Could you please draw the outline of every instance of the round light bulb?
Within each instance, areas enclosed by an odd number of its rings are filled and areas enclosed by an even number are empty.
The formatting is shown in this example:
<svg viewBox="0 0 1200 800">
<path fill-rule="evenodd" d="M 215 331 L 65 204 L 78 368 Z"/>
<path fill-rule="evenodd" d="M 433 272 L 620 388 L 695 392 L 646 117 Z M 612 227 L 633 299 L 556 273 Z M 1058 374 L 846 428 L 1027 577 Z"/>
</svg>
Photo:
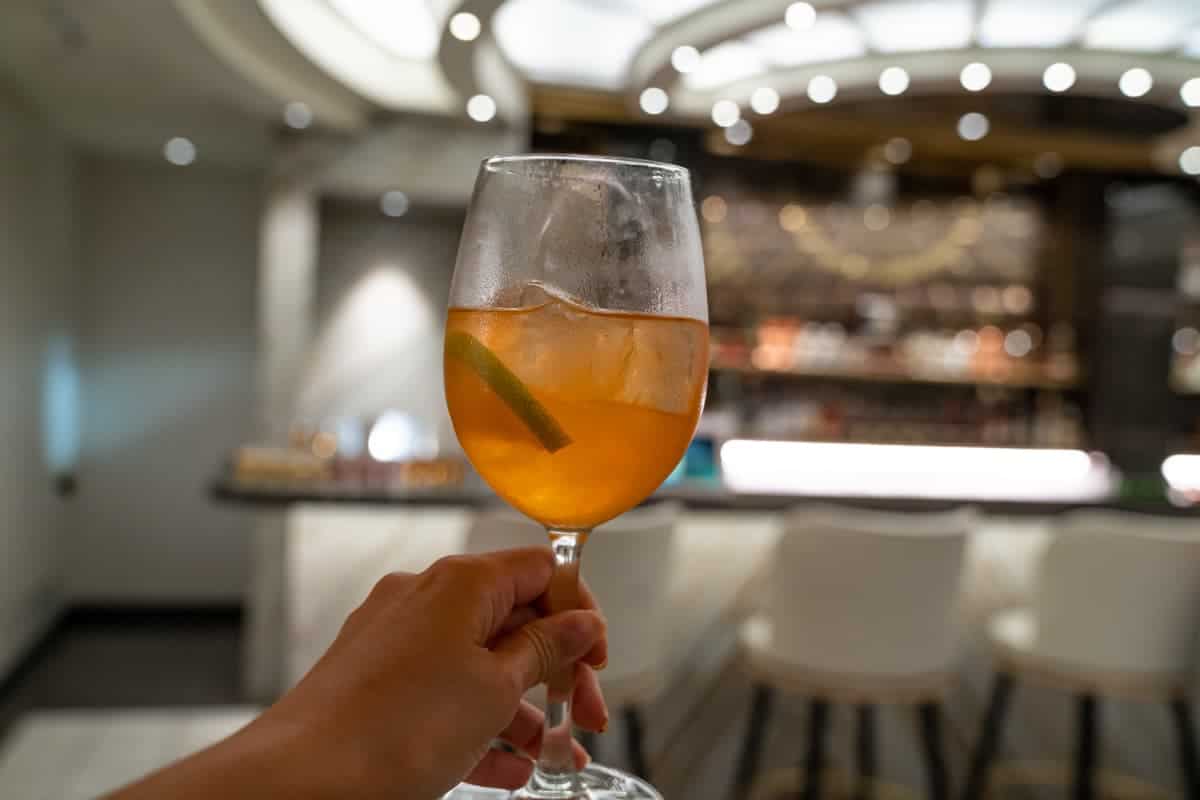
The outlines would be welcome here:
<svg viewBox="0 0 1200 800">
<path fill-rule="evenodd" d="M 497 111 L 497 107 L 493 98 L 486 94 L 478 94 L 473 96 L 468 100 L 466 108 L 467 114 L 472 120 L 482 123 L 487 122 L 494 118 Z"/>
<path fill-rule="evenodd" d="M 896 96 L 903 94 L 910 86 L 910 77 L 907 71 L 897 66 L 891 66 L 881 72 L 878 83 L 880 89 L 885 95 Z"/>
<path fill-rule="evenodd" d="M 1180 155 L 1178 161 L 1180 169 L 1186 174 L 1191 175 L 1200 175 L 1200 146 L 1193 145 L 1183 150 Z"/>
<path fill-rule="evenodd" d="M 1122 94 L 1131 98 L 1140 98 L 1149 93 L 1153 86 L 1153 77 L 1149 71 L 1143 68 L 1135 67 L 1124 72 L 1118 82 L 1118 87 Z"/>
<path fill-rule="evenodd" d="M 960 83 L 964 89 L 973 92 L 978 92 L 987 88 L 992 80 L 992 72 L 989 66 L 981 62 L 973 62 L 964 66 L 960 73 Z"/>
<path fill-rule="evenodd" d="M 806 31 L 813 27 L 816 21 L 817 13 L 813 5 L 807 2 L 795 2 L 788 6 L 785 13 L 785 23 L 794 30 L 801 32 Z"/>
<path fill-rule="evenodd" d="M 469 42 L 475 40 L 480 35 L 482 27 L 480 20 L 475 14 L 468 12 L 458 12 L 451 17 L 449 24 L 449 30 L 452 36 L 461 41 Z"/>
<path fill-rule="evenodd" d="M 175 137 L 167 141 L 163 148 L 164 156 L 169 163 L 178 166 L 186 166 L 192 164 L 197 158 L 197 149 L 195 145 L 190 139 L 183 137 Z"/>
<path fill-rule="evenodd" d="M 405 193 L 397 190 L 384 192 L 380 200 L 380 207 L 382 212 L 387 216 L 395 218 L 403 216 L 410 209 L 410 203 L 409 199 Z"/>
<path fill-rule="evenodd" d="M 649 115 L 656 115 L 661 114 L 666 111 L 669 106 L 669 98 L 666 92 L 662 89 L 658 87 L 647 87 L 641 94 L 639 98 L 639 103 L 642 110 Z"/>
<path fill-rule="evenodd" d="M 695 47 L 688 45 L 682 45 L 674 49 L 671 56 L 671 64 L 678 72 L 684 74 L 689 73 L 698 68 L 701 62 L 701 54 Z"/>
<path fill-rule="evenodd" d="M 738 106 L 733 100 L 723 99 L 714 103 L 711 114 L 713 122 L 720 127 L 728 127 L 734 124 L 740 119 L 740 110 Z"/>
<path fill-rule="evenodd" d="M 285 107 L 283 115 L 285 123 L 291 128 L 298 130 L 302 130 L 307 128 L 312 124 L 314 117 L 312 110 L 306 103 L 298 101 L 288 103 Z"/>
<path fill-rule="evenodd" d="M 1057 62 L 1047 67 L 1043 74 L 1043 84 L 1047 90 L 1057 93 L 1066 92 L 1076 83 L 1076 71 L 1071 65 L 1064 62 Z"/>
<path fill-rule="evenodd" d="M 1200 107 L 1200 77 L 1188 79 L 1181 87 L 1180 90 L 1180 97 L 1184 104 L 1190 107 Z"/>
<path fill-rule="evenodd" d="M 778 93 L 775 89 L 768 87 L 759 87 L 753 91 L 750 100 L 750 106 L 757 113 L 761 115 L 767 115 L 776 111 L 780 104 L 780 97 Z"/>
<path fill-rule="evenodd" d="M 810 80 L 808 85 L 807 92 L 809 99 L 815 103 L 822 104 L 828 103 L 836 97 L 838 89 L 836 82 L 832 77 L 825 75 L 817 75 Z"/>
<path fill-rule="evenodd" d="M 742 146 L 748 143 L 752 139 L 753 133 L 753 129 L 749 122 L 744 119 L 740 119 L 732 125 L 725 128 L 724 135 L 727 142 L 732 145 L 737 146 Z"/>
<path fill-rule="evenodd" d="M 967 141 L 977 141 L 983 139 L 988 133 L 990 129 L 990 121 L 983 113 L 971 112 L 960 117 L 957 126 L 958 136 Z"/>
</svg>

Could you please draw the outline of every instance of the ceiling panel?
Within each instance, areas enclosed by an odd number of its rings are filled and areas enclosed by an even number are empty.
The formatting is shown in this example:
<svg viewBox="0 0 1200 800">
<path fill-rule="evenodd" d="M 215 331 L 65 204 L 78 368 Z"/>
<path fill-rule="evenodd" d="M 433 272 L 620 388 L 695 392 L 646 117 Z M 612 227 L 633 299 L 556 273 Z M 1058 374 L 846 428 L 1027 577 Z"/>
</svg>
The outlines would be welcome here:
<svg viewBox="0 0 1200 800">
<path fill-rule="evenodd" d="M 685 84 L 688 88 L 700 90 L 712 89 L 765 71 L 767 65 L 760 50 L 752 45 L 740 40 L 733 40 L 704 51 L 700 66 L 694 71 L 685 76 Z"/>
<path fill-rule="evenodd" d="M 392 55 L 400 58 L 420 60 L 432 58 L 436 53 L 439 37 L 439 30 L 425 0 L 388 0 L 384 3 L 377 0 L 329 0 L 331 6 L 362 34 Z"/>
<path fill-rule="evenodd" d="M 856 23 L 842 13 L 825 12 L 819 15 L 815 24 L 808 31 L 798 32 L 783 24 L 773 26 L 749 35 L 746 40 L 756 46 L 773 66 L 786 67 L 859 57 L 867 51 L 862 31 Z"/>
<path fill-rule="evenodd" d="M 532 79 L 542 82 L 615 89 L 622 88 L 628 67 L 639 46 L 653 34 L 653 25 L 613 3 L 589 3 L 582 0 L 510 0 L 501 7 L 494 18 L 496 36 L 507 57 Z"/>
<path fill-rule="evenodd" d="M 866 4 L 857 8 L 855 14 L 863 28 L 869 45 L 874 49 L 884 53 L 965 48 L 971 42 L 974 28 L 974 0 L 891 0 Z"/>
<path fill-rule="evenodd" d="M 1109 0 L 994 0 L 987 4 L 985 12 L 979 23 L 977 35 L 979 43 L 986 47 L 1053 47 L 1066 45 L 1076 37 L 1091 14 L 1101 7 L 1111 4 Z"/>
<path fill-rule="evenodd" d="M 1171 49 L 1183 43 L 1181 39 L 1190 28 L 1200 21 L 1200 4 L 1193 0 L 1135 0 L 1101 12 L 1088 24 L 1083 39 L 1085 45 L 1092 48 L 1140 52 L 1150 52 Z"/>
</svg>

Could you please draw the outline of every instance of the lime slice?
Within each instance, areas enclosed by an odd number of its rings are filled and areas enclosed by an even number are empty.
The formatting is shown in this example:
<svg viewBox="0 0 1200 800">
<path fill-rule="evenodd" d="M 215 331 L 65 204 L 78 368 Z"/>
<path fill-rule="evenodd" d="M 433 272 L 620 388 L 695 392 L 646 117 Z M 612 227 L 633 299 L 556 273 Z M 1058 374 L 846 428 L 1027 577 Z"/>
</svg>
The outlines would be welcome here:
<svg viewBox="0 0 1200 800">
<path fill-rule="evenodd" d="M 445 350 L 448 355 L 458 359 L 473 370 L 506 404 L 523 422 L 547 451 L 552 453 L 572 443 L 571 439 L 520 379 L 496 355 L 474 336 L 463 331 L 453 331 L 446 334 Z"/>
</svg>

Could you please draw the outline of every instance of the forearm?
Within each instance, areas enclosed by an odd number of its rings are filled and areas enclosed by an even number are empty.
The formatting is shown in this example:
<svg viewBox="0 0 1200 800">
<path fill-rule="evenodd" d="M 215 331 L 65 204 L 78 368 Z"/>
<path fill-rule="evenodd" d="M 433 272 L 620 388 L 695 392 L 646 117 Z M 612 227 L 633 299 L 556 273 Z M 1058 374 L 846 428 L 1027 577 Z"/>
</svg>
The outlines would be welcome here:
<svg viewBox="0 0 1200 800">
<path fill-rule="evenodd" d="M 109 796 L 106 800 L 158 800 L 165 797 L 174 800 L 206 800 L 217 797 L 227 800 L 260 800 L 265 797 L 278 797 L 299 800 L 320 800 L 331 795 L 331 781 L 317 772 L 321 754 L 311 753 L 301 730 L 261 719 L 231 737 L 209 748 L 164 768 Z"/>
</svg>

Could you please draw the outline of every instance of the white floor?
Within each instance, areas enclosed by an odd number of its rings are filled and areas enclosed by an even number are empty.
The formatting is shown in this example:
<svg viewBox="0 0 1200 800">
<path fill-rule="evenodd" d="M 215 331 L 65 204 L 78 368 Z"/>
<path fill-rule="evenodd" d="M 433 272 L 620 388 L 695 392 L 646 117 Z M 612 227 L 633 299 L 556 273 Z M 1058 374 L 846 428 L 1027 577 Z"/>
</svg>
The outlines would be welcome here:
<svg viewBox="0 0 1200 800">
<path fill-rule="evenodd" d="M 178 758 L 203 748 L 233 733 L 254 717 L 256 711 L 247 707 L 222 709 L 174 709 L 127 711 L 55 711 L 30 714 L 18 724 L 0 755 L 0 797 L 16 800 L 92 800 Z"/>
</svg>

